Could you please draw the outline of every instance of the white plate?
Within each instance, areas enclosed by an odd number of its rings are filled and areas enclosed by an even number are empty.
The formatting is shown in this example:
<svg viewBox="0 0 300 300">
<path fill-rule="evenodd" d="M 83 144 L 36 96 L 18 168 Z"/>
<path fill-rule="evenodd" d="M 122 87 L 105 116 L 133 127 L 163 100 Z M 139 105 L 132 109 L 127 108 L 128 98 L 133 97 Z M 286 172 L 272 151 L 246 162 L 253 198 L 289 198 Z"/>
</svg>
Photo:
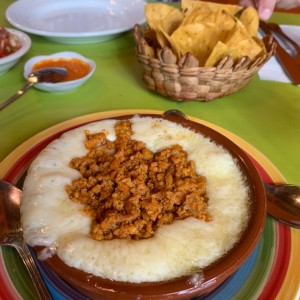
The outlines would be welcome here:
<svg viewBox="0 0 300 300">
<path fill-rule="evenodd" d="M 26 32 L 42 36 L 57 42 L 72 44 L 90 43 L 101 42 L 112 38 L 121 33 L 132 29 L 135 24 L 141 24 L 145 22 L 144 11 L 144 6 L 146 2 L 143 0 L 52 0 L 21 0 L 15 2 L 8 7 L 6 11 L 6 17 L 9 23 L 18 28 Z"/>
</svg>

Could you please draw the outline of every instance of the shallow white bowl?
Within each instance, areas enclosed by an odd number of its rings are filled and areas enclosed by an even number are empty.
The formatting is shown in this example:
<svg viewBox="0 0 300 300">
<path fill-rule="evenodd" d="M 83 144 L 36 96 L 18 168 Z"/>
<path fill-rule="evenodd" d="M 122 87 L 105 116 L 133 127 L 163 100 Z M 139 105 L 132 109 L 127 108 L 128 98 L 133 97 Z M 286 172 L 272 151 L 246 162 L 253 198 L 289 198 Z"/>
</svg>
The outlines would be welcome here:
<svg viewBox="0 0 300 300">
<path fill-rule="evenodd" d="M 59 58 L 69 59 L 76 58 L 81 60 L 89 64 L 91 68 L 90 72 L 84 77 L 74 80 L 64 82 L 52 83 L 38 83 L 33 86 L 39 89 L 48 92 L 64 92 L 72 90 L 77 88 L 83 84 L 91 77 L 94 72 L 96 68 L 96 64 L 93 60 L 86 58 L 80 54 L 75 52 L 60 52 L 50 55 L 46 55 L 36 56 L 31 58 L 25 63 L 24 67 L 24 71 L 23 76 L 27 79 L 29 74 L 32 72 L 33 67 L 37 62 L 48 59 Z"/>
<path fill-rule="evenodd" d="M 31 44 L 31 40 L 29 36 L 21 31 L 9 28 L 4 28 L 8 31 L 18 37 L 21 42 L 22 45 L 20 49 L 13 53 L 5 57 L 1 58 L 0 59 L 0 75 L 4 74 L 5 73 L 15 65 L 20 59 L 30 48 Z"/>
<path fill-rule="evenodd" d="M 25 1 L 15 1 L 6 9 L 6 18 L 13 26 L 26 32 L 42 36 L 55 42 L 70 44 L 81 44 L 102 42 L 111 39 L 124 32 L 131 30 L 135 24 L 141 24 L 145 22 L 144 7 L 146 0 L 119 0 L 115 1 L 107 0 L 103 0 L 99 1 L 95 0 L 71 0 L 67 1 L 55 0 L 29 0 Z"/>
</svg>

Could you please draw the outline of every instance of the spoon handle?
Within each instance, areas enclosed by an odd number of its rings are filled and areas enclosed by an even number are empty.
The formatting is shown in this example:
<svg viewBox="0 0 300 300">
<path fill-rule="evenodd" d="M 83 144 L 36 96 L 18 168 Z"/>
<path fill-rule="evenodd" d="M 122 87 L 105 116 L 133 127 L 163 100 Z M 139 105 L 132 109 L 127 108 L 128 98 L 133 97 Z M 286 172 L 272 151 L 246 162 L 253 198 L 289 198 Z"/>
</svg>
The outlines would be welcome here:
<svg viewBox="0 0 300 300">
<path fill-rule="evenodd" d="M 26 92 L 34 83 L 33 82 L 29 82 L 25 84 L 21 89 L 17 91 L 17 93 L 0 104 L 0 111 L 10 104 Z"/>
<path fill-rule="evenodd" d="M 182 111 L 175 109 L 171 109 L 166 111 L 163 113 L 163 115 L 167 115 L 176 117 L 181 118 L 186 120 L 190 120 L 189 119 Z"/>
<path fill-rule="evenodd" d="M 278 34 L 283 38 L 287 40 L 295 49 L 298 53 L 300 51 L 300 47 L 297 42 L 296 42 L 286 34 L 285 33 L 278 24 L 274 23 L 268 23 L 268 24 L 271 29 L 272 30 Z"/>
<path fill-rule="evenodd" d="M 35 286 L 40 299 L 43 300 L 51 300 L 52 298 L 40 274 L 32 256 L 29 250 L 27 245 L 24 240 L 22 235 L 15 235 L 15 237 L 10 241 L 10 245 L 14 247 L 18 252 L 24 263 Z"/>
</svg>

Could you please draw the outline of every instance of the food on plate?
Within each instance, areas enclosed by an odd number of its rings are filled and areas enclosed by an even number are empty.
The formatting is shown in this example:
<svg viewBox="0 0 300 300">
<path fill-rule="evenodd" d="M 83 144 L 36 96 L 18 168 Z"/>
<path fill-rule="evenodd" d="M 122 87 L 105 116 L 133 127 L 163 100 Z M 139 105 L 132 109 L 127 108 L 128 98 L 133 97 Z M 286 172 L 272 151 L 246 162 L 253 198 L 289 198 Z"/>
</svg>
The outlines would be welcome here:
<svg viewBox="0 0 300 300">
<path fill-rule="evenodd" d="M 36 70 L 43 68 L 54 67 L 58 67 L 67 69 L 68 71 L 67 75 L 63 78 L 60 82 L 72 81 L 77 79 L 82 78 L 89 74 L 91 67 L 88 63 L 78 58 L 55 58 L 51 59 L 48 59 L 42 60 L 34 64 L 32 68 L 33 71 Z"/>
<path fill-rule="evenodd" d="M 130 121 L 121 121 L 115 124 L 116 141 L 109 141 L 104 132 L 92 134 L 86 131 L 85 147 L 89 150 L 85 156 L 73 158 L 70 165 L 81 173 L 80 177 L 67 186 L 67 192 L 71 200 L 84 205 L 84 210 L 92 219 L 91 237 L 98 240 L 119 238 L 134 239 L 149 238 L 153 236 L 157 228 L 166 224 L 171 224 L 175 220 L 180 220 L 191 216 L 207 222 L 212 219 L 206 210 L 207 206 L 206 185 L 204 177 L 196 173 L 193 161 L 187 159 L 187 152 L 183 150 L 181 146 L 177 144 L 162 149 L 154 153 L 146 147 L 145 143 L 131 139 L 132 131 Z"/>
<path fill-rule="evenodd" d="M 23 196 L 21 204 L 21 219 L 26 242 L 33 247 L 42 247 L 38 254 L 40 259 L 45 260 L 56 254 L 65 264 L 93 275 L 114 280 L 134 283 L 163 281 L 198 272 L 223 256 L 238 242 L 249 221 L 250 203 L 248 182 L 232 155 L 220 145 L 194 130 L 164 118 L 136 115 L 129 118 L 130 122 L 121 123 L 116 119 L 101 120 L 70 130 L 51 143 L 35 158 L 29 169 L 23 185 Z M 124 143 L 123 139 L 143 147 L 146 157 L 172 150 L 188 157 L 183 162 L 191 162 L 195 172 L 199 177 L 205 178 L 205 186 L 207 201 L 203 207 L 211 219 L 206 221 L 193 216 L 181 219 L 174 219 L 172 223 L 159 226 L 151 237 L 138 239 L 116 238 L 105 240 L 96 240 L 91 234 L 93 219 L 84 204 L 75 202 L 69 197 L 68 188 L 83 176 L 78 170 L 73 168 L 74 160 L 91 155 L 88 148 L 93 148 L 92 152 L 105 151 L 121 156 L 128 150 L 123 150 L 119 153 L 115 152 L 115 143 Z M 94 172 L 99 166 L 93 164 L 82 166 L 85 176 L 91 171 L 92 183 L 88 190 L 95 189 L 93 195 L 102 195 L 107 192 L 108 185 L 99 188 Z M 188 175 L 195 174 L 191 170 L 179 168 L 182 178 Z M 124 168 L 119 166 L 115 156 L 109 156 L 116 168 Z M 156 177 L 167 176 L 166 182 L 170 182 L 170 177 L 165 174 L 157 173 Z M 116 205 L 120 204 L 119 197 L 116 192 Z M 108 148 L 104 146 L 100 140 L 108 144 Z M 162 157 L 162 165 L 165 165 L 165 157 Z M 85 164 L 87 160 L 82 158 L 81 162 Z M 138 157 L 130 155 L 133 160 Z M 163 181 L 157 180 L 158 185 Z M 130 159 L 126 158 L 124 164 Z M 146 166 L 137 164 L 143 168 Z"/>
<path fill-rule="evenodd" d="M 199 66 L 209 67 L 214 66 L 226 56 L 231 56 L 234 62 L 238 62 L 243 57 L 247 56 L 252 61 L 264 54 L 266 51 L 263 43 L 257 38 L 259 19 L 257 11 L 252 7 L 247 8 L 243 10 L 241 6 L 216 3 L 194 0 L 186 0 L 181 2 L 181 9 L 162 3 L 150 3 L 145 5 L 145 14 L 148 25 L 144 30 L 144 35 L 147 51 L 143 51 L 151 57 L 157 57 L 159 48 L 171 47 L 178 60 L 187 53 L 194 55 L 199 60 Z"/>
<path fill-rule="evenodd" d="M 15 52 L 21 48 L 21 42 L 18 37 L 11 33 L 3 27 L 0 27 L 0 58 L 6 57 L 7 56 Z"/>
</svg>

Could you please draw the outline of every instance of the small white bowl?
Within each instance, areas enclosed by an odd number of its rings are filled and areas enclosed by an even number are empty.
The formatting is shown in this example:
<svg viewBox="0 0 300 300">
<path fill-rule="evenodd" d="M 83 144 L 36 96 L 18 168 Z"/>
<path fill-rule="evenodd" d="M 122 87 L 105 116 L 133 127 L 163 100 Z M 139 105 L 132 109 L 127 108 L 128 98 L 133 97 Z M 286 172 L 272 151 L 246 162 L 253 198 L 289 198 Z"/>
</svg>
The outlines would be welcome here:
<svg viewBox="0 0 300 300">
<path fill-rule="evenodd" d="M 18 37 L 21 42 L 22 47 L 15 52 L 9 55 L 2 58 L 0 58 L 0 75 L 4 74 L 5 73 L 15 65 L 20 59 L 30 48 L 31 44 L 31 40 L 29 36 L 21 31 L 9 28 L 4 28 L 9 32 L 17 37 Z"/>
<path fill-rule="evenodd" d="M 96 68 L 96 64 L 93 60 L 86 58 L 78 53 L 74 52 L 60 52 L 50 55 L 46 55 L 36 56 L 31 58 L 25 63 L 24 67 L 24 71 L 23 76 L 27 79 L 29 75 L 32 71 L 34 65 L 39 62 L 43 60 L 58 58 L 69 59 L 76 58 L 82 60 L 90 65 L 90 72 L 85 76 L 81 78 L 74 80 L 64 82 L 50 83 L 37 83 L 33 86 L 41 90 L 49 92 L 64 92 L 72 90 L 79 87 L 83 84 L 91 77 L 94 72 Z"/>
</svg>

